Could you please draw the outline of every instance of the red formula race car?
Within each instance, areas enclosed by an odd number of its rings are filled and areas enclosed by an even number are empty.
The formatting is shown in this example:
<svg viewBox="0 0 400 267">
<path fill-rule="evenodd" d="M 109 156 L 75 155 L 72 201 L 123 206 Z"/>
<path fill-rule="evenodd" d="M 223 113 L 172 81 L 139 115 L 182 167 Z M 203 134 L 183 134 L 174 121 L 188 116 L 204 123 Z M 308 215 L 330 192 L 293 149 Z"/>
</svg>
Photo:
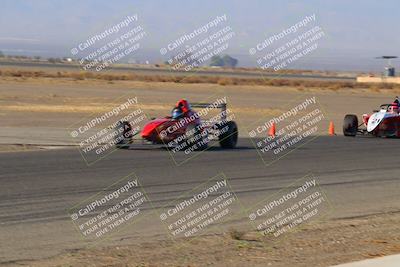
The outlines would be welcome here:
<svg viewBox="0 0 400 267">
<path fill-rule="evenodd" d="M 227 106 L 225 102 L 205 103 L 197 103 L 190 105 L 187 100 L 182 99 L 177 103 L 172 111 L 171 116 L 167 116 L 162 118 L 155 118 L 150 121 L 139 131 L 135 130 L 131 122 L 125 121 L 120 121 L 116 128 L 116 132 L 120 133 L 116 138 L 116 144 L 117 148 L 134 148 L 134 144 L 138 141 L 142 144 L 156 145 L 160 145 L 176 151 L 197 151 L 206 149 L 212 140 L 218 140 L 221 148 L 231 149 L 236 147 L 238 136 L 238 131 L 237 124 L 227 117 Z M 199 117 L 205 115 L 213 109 L 220 109 L 219 113 L 209 120 L 205 120 Z M 191 108 L 201 108 L 201 112 L 198 113 Z M 133 138 L 139 134 L 141 138 Z"/>
<path fill-rule="evenodd" d="M 359 124 L 357 116 L 352 114 L 346 115 L 344 119 L 343 128 L 343 134 L 346 136 L 355 136 L 358 134 L 375 136 L 376 137 L 400 137 L 400 121 L 399 106 L 397 102 L 390 104 L 385 104 L 381 105 L 379 110 L 374 110 L 372 114 L 362 114 L 362 122 L 363 123 Z"/>
</svg>

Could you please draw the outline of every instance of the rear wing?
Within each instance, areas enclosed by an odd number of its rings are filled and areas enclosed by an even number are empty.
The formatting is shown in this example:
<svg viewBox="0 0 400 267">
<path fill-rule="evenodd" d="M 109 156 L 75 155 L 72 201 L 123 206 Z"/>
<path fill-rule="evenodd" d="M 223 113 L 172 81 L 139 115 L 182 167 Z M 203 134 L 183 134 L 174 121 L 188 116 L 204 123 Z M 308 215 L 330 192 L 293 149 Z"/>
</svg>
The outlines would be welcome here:
<svg viewBox="0 0 400 267">
<path fill-rule="evenodd" d="M 220 104 L 212 103 L 191 103 L 191 107 L 198 108 L 202 108 L 217 109 L 221 109 L 221 113 L 222 113 L 221 118 L 224 122 L 226 119 L 226 113 L 227 107 L 226 109 L 227 103 L 218 103 Z"/>
</svg>

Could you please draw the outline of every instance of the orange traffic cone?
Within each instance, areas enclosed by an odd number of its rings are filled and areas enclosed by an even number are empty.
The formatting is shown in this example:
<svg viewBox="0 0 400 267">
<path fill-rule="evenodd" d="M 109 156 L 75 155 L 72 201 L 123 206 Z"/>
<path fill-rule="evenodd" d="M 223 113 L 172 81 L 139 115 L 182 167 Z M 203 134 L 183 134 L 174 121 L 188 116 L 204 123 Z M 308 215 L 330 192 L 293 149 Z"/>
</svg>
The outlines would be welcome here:
<svg viewBox="0 0 400 267">
<path fill-rule="evenodd" d="M 328 131 L 329 135 L 334 136 L 332 135 L 336 135 L 335 132 L 334 125 L 332 121 L 331 121 L 329 125 L 329 130 Z"/>
<path fill-rule="evenodd" d="M 275 123 L 272 123 L 272 125 L 270 129 L 269 130 L 268 135 L 274 138 L 275 137 L 276 129 Z"/>
</svg>

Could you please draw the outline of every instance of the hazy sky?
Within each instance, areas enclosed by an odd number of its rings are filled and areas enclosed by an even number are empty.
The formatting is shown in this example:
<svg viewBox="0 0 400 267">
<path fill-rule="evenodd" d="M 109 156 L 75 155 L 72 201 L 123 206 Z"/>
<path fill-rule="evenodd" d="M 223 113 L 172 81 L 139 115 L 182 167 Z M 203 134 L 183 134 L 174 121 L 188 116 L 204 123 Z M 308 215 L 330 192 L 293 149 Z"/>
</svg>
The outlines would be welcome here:
<svg viewBox="0 0 400 267">
<path fill-rule="evenodd" d="M 243 58 L 248 56 L 248 49 L 267 37 L 284 29 L 308 15 L 316 14 L 317 24 L 321 26 L 326 34 L 325 38 L 321 41 L 319 49 L 308 58 L 316 64 L 320 63 L 337 65 L 342 64 L 341 68 L 351 69 L 364 64 L 359 62 L 370 61 L 373 57 L 385 54 L 399 55 L 400 39 L 397 28 L 400 23 L 400 0 L 322 0 L 318 1 L 308 0 L 250 0 L 246 1 L 230 0 L 170 0 L 166 1 L 154 0 L 138 1 L 130 0 L 2 0 L 0 10 L 0 50 L 10 54 L 21 53 L 40 54 L 44 56 L 55 54 L 68 56 L 70 49 L 89 37 L 121 21 L 125 16 L 137 14 L 148 35 L 143 43 L 146 53 L 153 53 L 158 57 L 160 47 L 177 37 L 206 23 L 218 15 L 227 14 L 228 23 L 237 34 L 229 47 L 229 53 Z"/>
</svg>

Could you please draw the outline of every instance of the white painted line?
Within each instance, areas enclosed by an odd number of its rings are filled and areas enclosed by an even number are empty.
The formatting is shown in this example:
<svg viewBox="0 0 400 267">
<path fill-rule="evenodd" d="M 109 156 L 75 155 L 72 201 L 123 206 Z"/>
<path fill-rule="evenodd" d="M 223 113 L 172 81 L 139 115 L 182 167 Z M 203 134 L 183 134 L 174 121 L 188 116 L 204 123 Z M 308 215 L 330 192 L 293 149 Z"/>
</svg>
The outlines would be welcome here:
<svg viewBox="0 0 400 267">
<path fill-rule="evenodd" d="M 382 257 L 366 260 L 361 261 L 357 262 L 344 264 L 332 266 L 333 267 L 399 267 L 400 265 L 400 253 L 399 255 L 395 255 Z"/>
</svg>

